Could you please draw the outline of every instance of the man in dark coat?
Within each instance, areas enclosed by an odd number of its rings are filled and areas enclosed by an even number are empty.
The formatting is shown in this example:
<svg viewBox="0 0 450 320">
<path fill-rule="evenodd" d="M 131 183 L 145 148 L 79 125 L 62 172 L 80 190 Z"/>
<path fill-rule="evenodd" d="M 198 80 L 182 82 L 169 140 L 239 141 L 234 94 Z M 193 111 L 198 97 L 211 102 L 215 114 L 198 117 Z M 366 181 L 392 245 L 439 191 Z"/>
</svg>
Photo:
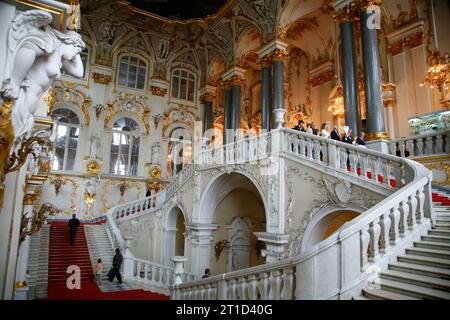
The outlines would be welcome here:
<svg viewBox="0 0 450 320">
<path fill-rule="evenodd" d="M 293 129 L 298 131 L 305 132 L 304 126 L 304 122 L 303 120 L 299 120 L 298 123 Z"/>
<path fill-rule="evenodd" d="M 71 219 L 69 221 L 68 225 L 70 240 L 70 244 L 73 245 L 75 240 L 77 230 L 79 225 L 80 225 L 80 221 L 77 219 L 75 214 L 73 214 Z"/>
<path fill-rule="evenodd" d="M 116 248 L 114 258 L 113 256 L 112 268 L 108 274 L 109 280 L 111 282 L 113 281 L 116 276 L 119 283 L 120 284 L 122 284 L 122 279 L 121 275 L 120 270 L 122 264 L 123 258 L 120 252 L 119 248 Z"/>
<path fill-rule="evenodd" d="M 333 131 L 331 133 L 331 139 L 339 141 L 341 141 L 340 135 L 339 134 L 338 127 L 336 126 L 334 126 Z"/>
</svg>

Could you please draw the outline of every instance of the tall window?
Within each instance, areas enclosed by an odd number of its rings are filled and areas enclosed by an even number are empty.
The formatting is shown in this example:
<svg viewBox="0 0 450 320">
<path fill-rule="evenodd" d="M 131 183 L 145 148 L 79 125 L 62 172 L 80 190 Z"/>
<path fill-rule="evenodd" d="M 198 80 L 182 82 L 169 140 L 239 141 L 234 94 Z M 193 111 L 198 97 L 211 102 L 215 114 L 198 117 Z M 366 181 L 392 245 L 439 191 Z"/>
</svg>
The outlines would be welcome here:
<svg viewBox="0 0 450 320">
<path fill-rule="evenodd" d="M 119 118 L 114 124 L 112 130 L 113 130 L 112 134 L 110 156 L 110 173 L 117 175 L 137 175 L 139 153 L 140 135 L 140 130 L 137 122 L 129 118 Z"/>
<path fill-rule="evenodd" d="M 53 154 L 52 170 L 60 170 L 69 171 L 74 170 L 75 162 L 80 131 L 80 122 L 78 116 L 72 111 L 68 109 L 58 109 L 53 112 L 53 116 L 57 118 L 56 138 L 55 140 Z"/>
<path fill-rule="evenodd" d="M 173 98 L 187 101 L 194 102 L 195 94 L 195 78 L 194 74 L 185 70 L 175 69 L 172 74 L 172 91 L 171 95 Z"/>
<path fill-rule="evenodd" d="M 143 60 L 135 56 L 124 56 L 120 58 L 119 66 L 118 85 L 134 89 L 145 89 L 145 84 L 147 65 Z"/>
</svg>

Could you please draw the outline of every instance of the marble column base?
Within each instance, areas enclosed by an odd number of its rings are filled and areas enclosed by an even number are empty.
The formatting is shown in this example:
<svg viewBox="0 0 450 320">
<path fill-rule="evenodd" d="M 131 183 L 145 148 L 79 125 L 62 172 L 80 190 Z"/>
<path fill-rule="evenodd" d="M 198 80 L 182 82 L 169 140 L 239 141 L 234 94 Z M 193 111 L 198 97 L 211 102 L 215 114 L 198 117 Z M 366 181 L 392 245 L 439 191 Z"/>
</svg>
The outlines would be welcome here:
<svg viewBox="0 0 450 320">
<path fill-rule="evenodd" d="M 381 152 L 388 154 L 389 154 L 389 149 L 388 142 L 389 141 L 380 139 L 381 140 L 376 140 L 366 141 L 366 144 L 367 148 Z"/>
</svg>

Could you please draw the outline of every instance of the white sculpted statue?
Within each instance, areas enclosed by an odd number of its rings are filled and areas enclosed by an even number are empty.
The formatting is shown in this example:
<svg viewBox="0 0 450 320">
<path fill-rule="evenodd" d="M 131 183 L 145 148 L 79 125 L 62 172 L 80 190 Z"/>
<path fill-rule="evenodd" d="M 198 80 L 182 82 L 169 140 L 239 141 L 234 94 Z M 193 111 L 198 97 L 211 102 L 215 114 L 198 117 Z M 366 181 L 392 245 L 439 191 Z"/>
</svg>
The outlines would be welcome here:
<svg viewBox="0 0 450 320">
<path fill-rule="evenodd" d="M 99 137 L 94 135 L 90 137 L 91 144 L 90 145 L 90 158 L 95 159 L 100 159 L 101 145 L 100 139 Z"/>
<path fill-rule="evenodd" d="M 160 143 L 157 142 L 153 144 L 152 149 L 152 158 L 151 162 L 152 164 L 156 164 L 159 163 L 160 157 L 160 150 L 161 148 Z"/>
<path fill-rule="evenodd" d="M 84 49 L 85 45 L 79 34 L 73 31 L 60 32 L 50 27 L 52 16 L 47 12 L 39 10 L 29 10 L 21 13 L 12 20 L 8 36 L 8 50 L 6 63 L 5 76 L 0 93 L 4 100 L 15 100 L 12 117 L 16 142 L 30 133 L 34 124 L 33 117 L 43 93 L 49 89 L 55 79 L 59 78 L 61 74 L 61 69 L 76 77 L 82 77 L 84 72 L 80 52 Z"/>
</svg>

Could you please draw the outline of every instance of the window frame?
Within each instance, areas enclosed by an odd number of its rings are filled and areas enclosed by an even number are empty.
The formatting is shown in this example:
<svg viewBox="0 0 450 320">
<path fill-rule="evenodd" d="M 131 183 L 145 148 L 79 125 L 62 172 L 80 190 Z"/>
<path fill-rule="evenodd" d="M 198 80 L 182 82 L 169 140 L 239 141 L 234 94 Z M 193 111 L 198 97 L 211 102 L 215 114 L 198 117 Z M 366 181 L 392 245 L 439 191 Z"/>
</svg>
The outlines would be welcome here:
<svg viewBox="0 0 450 320">
<path fill-rule="evenodd" d="M 109 161 L 109 167 L 108 174 L 116 176 L 131 176 L 135 177 L 139 175 L 138 174 L 141 152 L 142 130 L 139 124 L 139 122 L 131 117 L 127 116 L 123 116 L 114 120 L 114 121 L 110 129 L 111 136 L 110 140 Z M 112 172 L 113 165 L 111 162 L 112 158 L 112 154 L 111 152 L 114 138 L 114 134 L 119 134 L 119 141 L 123 141 L 122 140 L 123 135 L 127 140 L 132 142 L 128 145 L 129 147 L 127 158 L 127 163 L 125 166 L 125 170 L 124 174 L 120 174 L 116 164 L 114 164 L 114 172 Z M 114 126 L 120 119 L 129 119 L 135 122 L 139 131 L 126 131 L 115 129 Z M 131 161 L 133 154 L 133 143 L 132 143 L 135 138 L 139 138 L 139 142 L 137 156 L 137 161 L 136 170 L 134 174 L 131 171 Z M 121 142 L 118 146 L 118 151 L 117 156 L 119 157 L 121 149 L 123 145 Z"/>
<path fill-rule="evenodd" d="M 170 74 L 171 75 L 170 80 L 170 101 L 172 102 L 181 103 L 187 105 L 195 105 L 197 97 L 197 75 L 193 72 L 185 68 L 173 68 Z M 180 94 L 181 82 L 182 78 L 186 80 L 186 99 L 180 98 Z M 174 77 L 178 77 L 178 97 L 174 96 L 173 88 L 174 82 Z M 189 83 L 191 80 L 193 83 L 193 101 L 187 99 L 189 95 Z M 187 72 L 187 77 L 182 77 L 181 72 Z M 180 71 L 180 75 L 173 74 L 177 71 Z M 189 75 L 193 75 L 193 79 L 189 79 Z"/>
<path fill-rule="evenodd" d="M 123 53 L 118 56 L 116 64 L 116 79 L 115 83 L 117 87 L 127 90 L 132 90 L 141 92 L 146 90 L 148 84 L 148 80 L 147 80 L 149 72 L 149 63 L 147 59 L 137 54 Z M 128 86 L 129 77 L 131 61 L 130 62 L 131 58 L 137 58 L 136 67 L 135 86 L 133 87 Z M 128 58 L 127 71 L 125 76 L 125 80 L 126 84 L 124 85 L 119 83 L 120 80 L 121 62 L 123 58 Z M 145 65 L 144 84 L 142 89 L 137 87 L 139 75 L 139 68 L 140 70 L 139 62 L 143 62 Z"/>
<path fill-rule="evenodd" d="M 53 113 L 59 110 L 68 110 L 76 116 L 78 120 L 78 124 L 56 121 L 56 132 L 58 132 L 58 127 L 62 125 L 68 128 L 65 140 L 64 147 L 64 155 L 63 160 L 62 169 L 54 169 L 53 163 L 56 156 L 56 143 L 54 144 L 52 152 L 53 152 L 52 162 L 51 166 L 51 170 L 57 172 L 72 171 L 76 171 L 75 169 L 77 165 L 77 159 L 79 151 L 81 139 L 81 130 L 82 124 L 80 120 L 80 116 L 74 111 L 69 108 L 62 107 L 54 110 L 53 109 Z M 70 131 L 74 128 L 78 129 L 78 135 L 76 147 L 75 151 L 74 164 L 72 169 L 67 169 L 67 162 L 69 145 Z"/>
</svg>

